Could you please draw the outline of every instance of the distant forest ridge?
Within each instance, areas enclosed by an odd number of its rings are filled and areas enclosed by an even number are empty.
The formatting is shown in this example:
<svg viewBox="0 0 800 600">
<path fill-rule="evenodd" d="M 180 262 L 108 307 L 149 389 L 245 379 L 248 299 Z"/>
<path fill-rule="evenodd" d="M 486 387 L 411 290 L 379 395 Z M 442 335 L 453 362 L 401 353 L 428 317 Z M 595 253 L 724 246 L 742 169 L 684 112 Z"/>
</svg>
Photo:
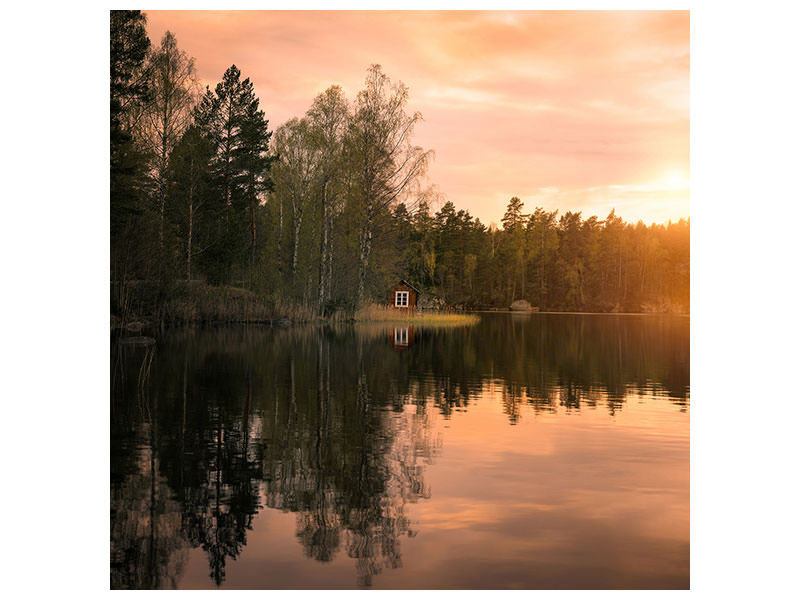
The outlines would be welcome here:
<svg viewBox="0 0 800 600">
<path fill-rule="evenodd" d="M 150 282 L 154 303 L 167 303 L 178 282 L 242 289 L 269 305 L 305 307 L 306 314 L 323 315 L 373 302 L 388 303 L 388 289 L 402 277 L 421 288 L 427 298 L 445 306 L 468 309 L 506 307 L 520 298 L 543 310 L 688 313 L 690 221 L 662 224 L 626 223 L 612 212 L 604 219 L 582 217 L 581 212 L 529 210 L 517 196 L 510 199 L 500 229 L 485 225 L 448 201 L 439 207 L 435 192 L 423 182 L 433 152 L 412 144 L 414 128 L 422 116 L 405 110 L 410 92 L 401 82 L 392 82 L 377 64 L 368 69 L 363 89 L 352 100 L 336 85 L 312 99 L 308 111 L 272 131 L 250 81 L 232 64 L 214 88 L 199 89 L 194 63 L 168 31 L 157 47 L 148 40 L 145 15 L 139 11 L 110 11 L 111 82 L 110 171 L 112 312 L 120 315 L 130 310 L 130 282 Z"/>
</svg>

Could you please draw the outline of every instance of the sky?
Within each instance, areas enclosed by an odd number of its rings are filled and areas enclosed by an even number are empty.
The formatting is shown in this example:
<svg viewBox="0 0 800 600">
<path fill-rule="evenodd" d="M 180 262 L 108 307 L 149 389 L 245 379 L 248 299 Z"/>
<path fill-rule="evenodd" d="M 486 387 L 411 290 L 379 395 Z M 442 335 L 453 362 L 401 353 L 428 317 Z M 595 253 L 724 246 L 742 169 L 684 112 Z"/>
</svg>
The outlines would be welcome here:
<svg viewBox="0 0 800 600">
<path fill-rule="evenodd" d="M 439 206 L 449 200 L 486 224 L 499 223 L 511 196 L 519 196 L 529 213 L 536 207 L 605 218 L 612 209 L 628 222 L 663 223 L 689 217 L 689 11 L 612 12 L 608 11 L 469 12 L 367 11 L 146 11 L 149 37 L 156 45 L 167 30 L 175 34 L 179 47 L 194 57 L 200 82 L 213 88 L 232 63 L 251 79 L 272 129 L 307 110 L 315 96 L 336 83 L 352 101 L 363 86 L 367 68 L 377 62 L 392 81 L 402 81 L 409 89 L 408 112 L 420 111 L 424 120 L 415 129 L 413 142 L 436 153 L 427 177 L 439 189 Z"/>
</svg>

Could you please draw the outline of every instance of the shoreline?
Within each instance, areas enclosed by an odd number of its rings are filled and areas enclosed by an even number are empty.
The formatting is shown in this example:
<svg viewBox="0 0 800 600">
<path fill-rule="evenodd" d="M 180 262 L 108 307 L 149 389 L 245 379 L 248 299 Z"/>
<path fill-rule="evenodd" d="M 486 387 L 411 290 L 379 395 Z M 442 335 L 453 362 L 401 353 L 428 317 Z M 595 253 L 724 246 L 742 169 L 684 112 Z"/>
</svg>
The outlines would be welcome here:
<svg viewBox="0 0 800 600">
<path fill-rule="evenodd" d="M 123 325 L 117 317 L 112 316 L 111 331 L 137 333 L 152 327 L 169 327 L 204 326 L 215 327 L 233 325 L 256 325 L 284 329 L 295 326 L 321 325 L 398 324 L 405 324 L 423 326 L 471 325 L 476 323 L 469 315 L 492 314 L 506 314 L 519 316 L 542 315 L 626 316 L 667 317 L 690 318 L 690 313 L 621 312 L 545 311 L 514 311 L 507 309 L 488 310 L 487 309 L 458 312 L 419 312 L 410 317 L 366 318 L 351 317 L 335 319 L 320 317 L 312 319 L 292 320 L 286 317 L 271 319 L 256 318 L 252 319 L 200 319 L 160 322 L 155 318 L 141 317 Z"/>
<path fill-rule="evenodd" d="M 481 314 L 542 315 L 656 315 L 689 318 L 690 312 L 672 312 L 667 309 L 683 309 L 683 306 L 644 305 L 641 312 L 617 312 L 570 310 L 514 310 L 510 307 L 484 307 L 465 310 L 457 306 L 439 306 L 442 310 L 419 308 L 410 314 L 390 306 L 373 302 L 355 310 L 352 306 L 335 308 L 326 315 L 318 315 L 313 307 L 266 296 L 246 289 L 232 286 L 215 286 L 199 281 L 175 281 L 168 285 L 147 281 L 132 281 L 113 289 L 110 308 L 111 330 L 136 331 L 145 326 L 183 325 L 260 324 L 275 327 L 287 327 L 298 324 L 369 323 L 391 322 L 413 324 L 473 324 Z M 536 308 L 525 302 L 527 308 Z"/>
<path fill-rule="evenodd" d="M 502 314 L 531 315 L 537 314 L 560 315 L 598 315 L 621 316 L 663 316 L 690 317 L 690 313 L 649 312 L 603 312 L 581 311 L 516 311 L 508 309 L 481 309 L 483 310 L 468 311 L 473 313 Z"/>
</svg>

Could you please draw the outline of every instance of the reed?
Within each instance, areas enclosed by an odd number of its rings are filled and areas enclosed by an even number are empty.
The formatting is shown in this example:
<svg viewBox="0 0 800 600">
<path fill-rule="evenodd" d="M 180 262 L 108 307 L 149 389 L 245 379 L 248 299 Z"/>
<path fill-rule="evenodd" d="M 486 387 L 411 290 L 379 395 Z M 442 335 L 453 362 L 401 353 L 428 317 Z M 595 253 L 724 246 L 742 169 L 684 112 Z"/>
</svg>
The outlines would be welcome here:
<svg viewBox="0 0 800 600">
<path fill-rule="evenodd" d="M 469 313 L 438 311 L 412 311 L 400 310 L 373 304 L 357 310 L 353 318 L 357 322 L 372 322 L 405 323 L 417 325 L 444 326 L 454 326 L 475 325 L 480 319 L 479 315 Z"/>
<path fill-rule="evenodd" d="M 275 306 L 247 290 L 228 286 L 218 286 L 196 285 L 175 290 L 166 300 L 162 306 L 162 320 L 168 322 L 269 322 L 276 317 Z"/>
<path fill-rule="evenodd" d="M 314 310 L 307 306 L 292 304 L 259 295 L 249 290 L 232 286 L 214 286 L 199 282 L 174 282 L 165 286 L 150 282 L 135 282 L 129 285 L 127 319 L 147 322 L 176 323 L 264 323 L 309 322 L 315 319 Z M 124 327 L 125 322 L 119 318 L 112 320 L 112 326 Z"/>
<path fill-rule="evenodd" d="M 164 287 L 152 282 L 130 282 L 128 286 L 125 315 L 127 319 L 112 318 L 112 327 L 125 327 L 126 321 L 139 320 L 151 323 L 266 323 L 282 325 L 323 321 L 330 324 L 341 323 L 400 323 L 441 327 L 473 325 L 479 321 L 479 315 L 460 312 L 416 310 L 408 311 L 376 304 L 367 305 L 354 312 L 346 307 L 339 308 L 321 318 L 311 306 L 293 303 L 284 299 L 265 297 L 246 289 L 232 286 L 213 286 L 198 281 L 188 282 L 174 282 Z"/>
</svg>

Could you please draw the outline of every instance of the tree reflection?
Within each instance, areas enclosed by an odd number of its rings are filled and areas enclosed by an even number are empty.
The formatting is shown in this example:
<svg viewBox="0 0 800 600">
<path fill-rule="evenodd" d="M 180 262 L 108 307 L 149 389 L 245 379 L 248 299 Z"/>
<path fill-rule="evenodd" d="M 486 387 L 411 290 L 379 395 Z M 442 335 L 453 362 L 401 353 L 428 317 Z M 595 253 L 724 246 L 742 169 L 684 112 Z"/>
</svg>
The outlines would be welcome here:
<svg viewBox="0 0 800 600">
<path fill-rule="evenodd" d="M 186 542 L 181 533 L 181 519 L 180 506 L 171 497 L 171 491 L 165 479 L 159 475 L 157 461 L 149 450 L 144 450 L 135 462 L 137 468 L 112 485 L 111 504 L 111 587 L 117 589 L 123 588 L 134 589 L 175 588 L 180 577 L 186 557 Z M 139 431 L 143 437 L 148 435 L 146 431 Z"/>
<path fill-rule="evenodd" d="M 356 560 L 359 585 L 370 586 L 372 576 L 386 568 L 395 568 L 401 564 L 400 537 L 410 535 L 410 525 L 404 511 L 405 505 L 427 495 L 418 459 L 433 457 L 437 445 L 430 437 L 423 436 L 425 414 L 407 413 L 397 406 L 393 412 L 376 398 L 383 382 L 375 380 L 368 366 L 377 339 L 362 339 L 344 344 L 333 331 L 316 336 L 316 344 L 292 344 L 279 369 L 278 382 L 288 393 L 275 395 L 274 402 L 266 406 L 264 423 L 266 500 L 267 506 L 297 513 L 297 535 L 307 557 L 328 562 L 343 547 L 347 555 Z"/>
<path fill-rule="evenodd" d="M 204 353 L 199 355 L 189 352 L 186 346 L 191 340 L 183 339 L 157 367 L 158 372 L 145 387 L 152 396 L 170 399 L 159 403 L 145 402 L 146 410 L 129 411 L 126 416 L 140 427 L 151 432 L 149 439 L 138 440 L 138 444 L 146 444 L 151 460 L 154 480 L 157 472 L 162 489 L 161 497 L 169 496 L 176 518 L 171 520 L 175 534 L 187 547 L 200 547 L 207 552 L 211 579 L 218 585 L 224 581 L 227 560 L 238 556 L 246 543 L 246 534 L 259 507 L 259 488 L 261 477 L 260 423 L 252 408 L 252 378 L 241 370 L 242 363 L 228 354 Z M 112 545 L 132 543 L 129 534 L 138 528 L 146 517 L 139 514 L 138 524 L 116 532 L 113 528 L 121 520 L 114 503 L 116 491 L 122 505 L 142 492 L 136 482 L 115 486 L 113 473 L 124 468 L 112 464 Z M 164 587 L 161 577 L 132 581 L 114 575 L 115 566 L 112 561 L 112 588 L 149 588 Z M 120 381 L 112 398 L 115 404 L 125 407 L 133 392 L 125 381 Z M 115 443 L 125 443 L 125 434 L 115 434 L 112 420 L 112 458 Z M 121 447 L 119 455 L 122 460 L 131 450 Z M 137 391 L 136 405 L 142 406 L 141 394 Z M 119 429 L 124 429 L 122 414 Z M 134 514 L 129 520 L 138 521 Z"/>
<path fill-rule="evenodd" d="M 219 586 L 224 580 L 227 559 L 236 559 L 246 543 L 246 533 L 259 509 L 259 492 L 261 469 L 260 419 L 252 412 L 253 392 L 253 378 L 242 361 L 219 354 L 210 354 L 199 364 L 195 378 L 199 385 L 193 397 L 186 400 L 201 409 L 188 411 L 179 436 L 165 439 L 161 450 L 173 457 L 171 479 L 180 485 L 178 496 L 183 508 L 183 528 L 187 539 L 193 547 L 200 547 L 207 553 L 211 579 Z"/>
<path fill-rule="evenodd" d="M 604 317 L 592 320 L 568 315 L 517 320 L 489 314 L 477 327 L 445 330 L 416 329 L 413 344 L 401 353 L 393 349 L 394 332 L 384 327 L 253 328 L 191 329 L 167 332 L 156 350 L 112 348 L 111 586 L 117 588 L 177 587 L 189 548 L 201 548 L 207 557 L 210 581 L 222 586 L 230 563 L 242 554 L 256 515 L 266 507 L 295 514 L 295 534 L 307 558 L 326 563 L 344 555 L 354 560 L 358 586 L 370 586 L 376 573 L 402 566 L 402 538 L 415 535 L 408 514 L 409 505 L 432 495 L 424 471 L 442 446 L 430 421 L 438 416 L 448 419 L 486 397 L 496 396 L 511 425 L 531 412 L 599 410 L 620 411 L 631 393 L 663 395 L 683 411 L 688 404 L 688 321 Z"/>
<path fill-rule="evenodd" d="M 166 478 L 162 475 L 155 443 L 158 436 L 158 419 L 153 416 L 157 413 L 158 394 L 150 395 L 151 383 L 147 371 L 153 358 L 153 348 L 119 348 L 114 367 L 113 381 L 117 390 L 127 391 L 134 402 L 119 402 L 120 397 L 112 392 L 111 432 L 113 440 L 111 458 L 112 475 L 111 488 L 111 587 L 132 589 L 175 588 L 180 577 L 186 557 L 186 542 L 182 534 L 180 506 L 174 499 Z"/>
</svg>

